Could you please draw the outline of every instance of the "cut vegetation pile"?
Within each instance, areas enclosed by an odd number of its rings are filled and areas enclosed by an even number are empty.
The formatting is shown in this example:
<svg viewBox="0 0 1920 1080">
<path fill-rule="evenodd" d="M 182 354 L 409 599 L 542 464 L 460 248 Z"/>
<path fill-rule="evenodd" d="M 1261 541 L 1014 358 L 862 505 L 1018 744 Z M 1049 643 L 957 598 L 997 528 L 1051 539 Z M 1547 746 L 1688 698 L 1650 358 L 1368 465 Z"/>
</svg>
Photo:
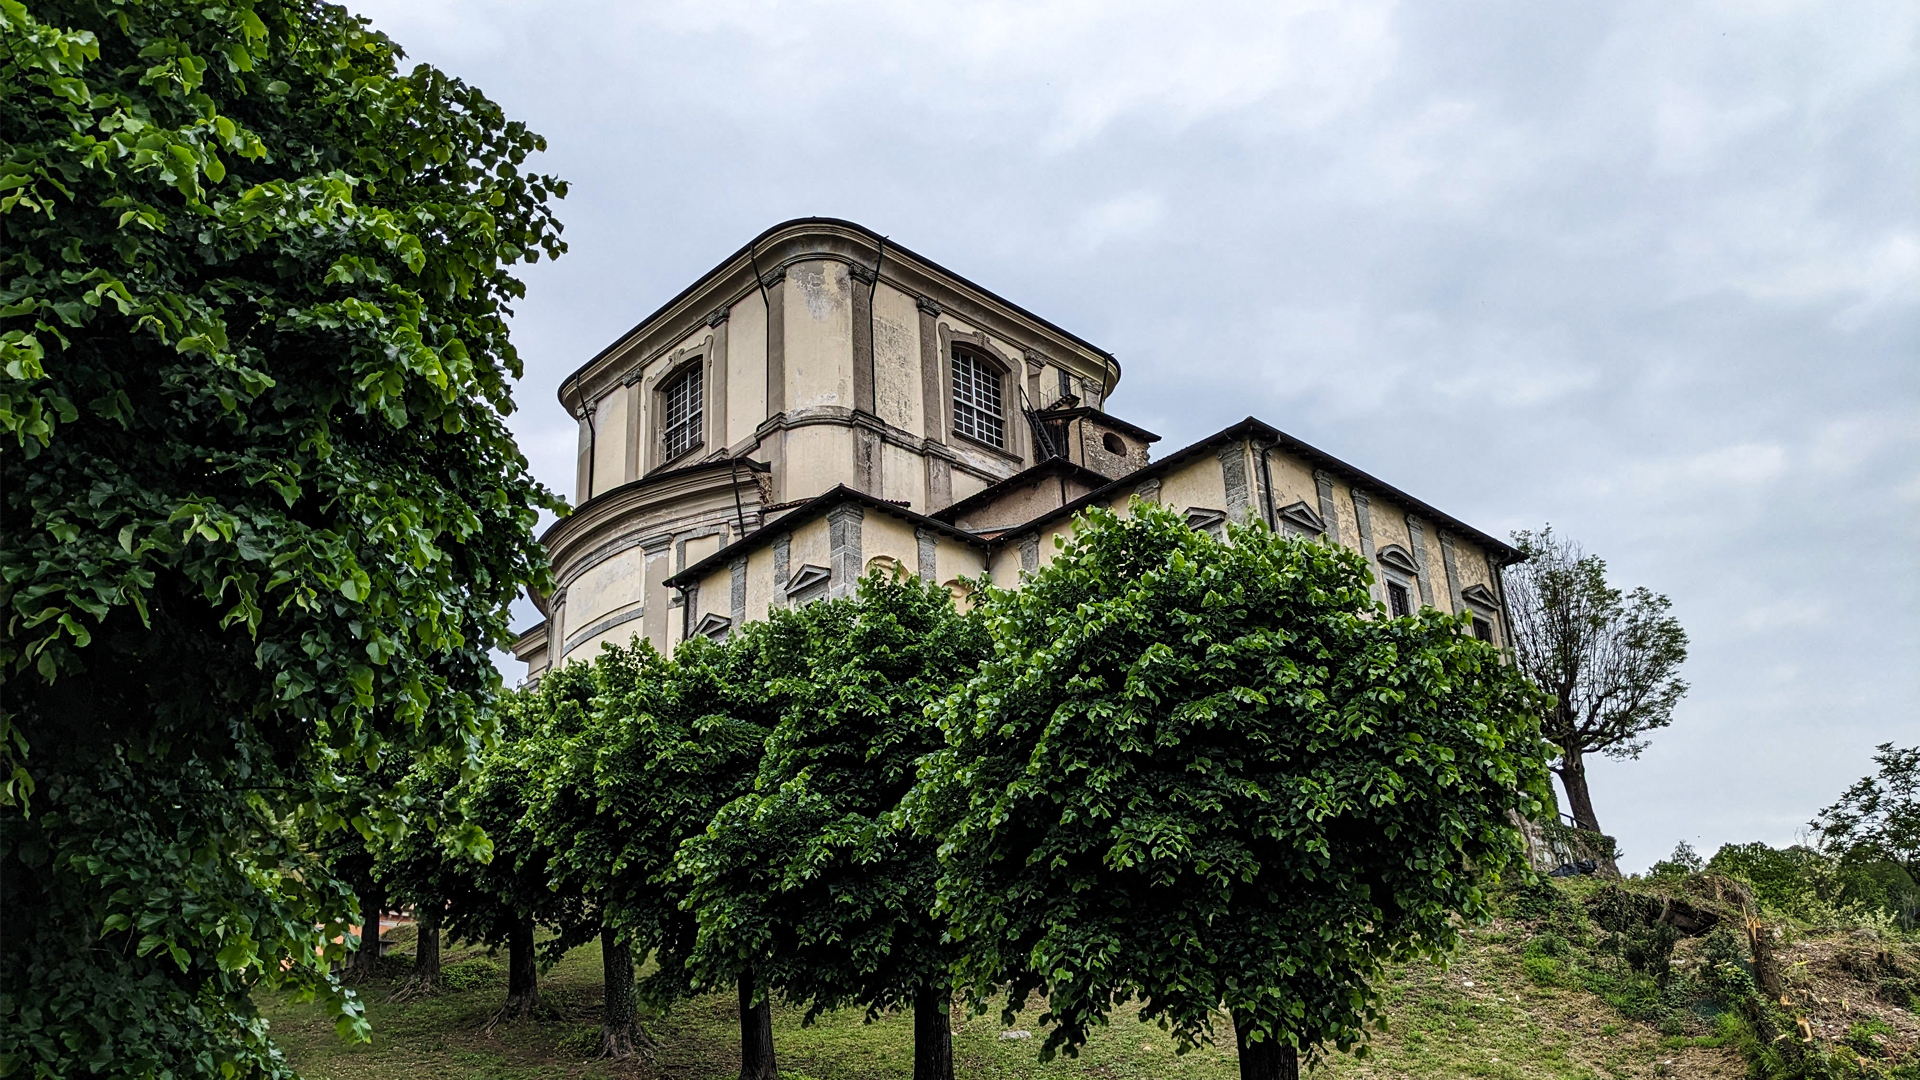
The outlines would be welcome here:
<svg viewBox="0 0 1920 1080">
<path fill-rule="evenodd" d="M 1717 874 L 1647 882 L 1545 882 L 1507 892 L 1497 921 L 1473 933 L 1448 969 L 1420 963 L 1395 969 L 1382 989 L 1389 1030 L 1374 1035 L 1366 1058 L 1334 1054 L 1328 1071 L 1335 1077 L 1855 1077 L 1920 1078 L 1920 949 L 1912 934 L 1873 920 L 1817 926 L 1777 916 L 1748 920 L 1741 886 Z M 380 978 L 362 985 L 376 1033 L 371 1045 L 342 1044 L 320 1010 L 279 999 L 268 1003 L 275 1036 L 311 1080 L 545 1076 L 717 1080 L 738 1075 L 738 1005 L 731 994 L 703 996 L 642 1020 L 655 1048 L 628 1062 L 598 1061 L 601 960 L 597 943 L 569 952 L 542 980 L 543 1016 L 485 1031 L 505 992 L 505 961 L 479 949 L 446 948 L 444 992 L 404 1003 L 387 1000 L 404 976 L 413 928 L 397 930 Z M 1075 1058 L 1039 1063 L 1035 1049 L 1044 1037 L 1038 1003 L 1004 1029 L 996 1016 L 954 1012 L 955 1068 L 959 1077 L 1236 1077 L 1231 1025 L 1221 1018 L 1215 1046 L 1176 1057 L 1171 1039 L 1126 1009 Z M 774 1026 L 782 1075 L 793 1080 L 878 1080 L 911 1072 L 913 1028 L 911 1014 L 885 1014 L 869 1025 L 860 1010 L 833 1013 L 803 1027 L 804 1009 L 774 1003 Z M 1773 974 L 1754 962 L 1750 922 L 1779 979 L 1778 996 L 1759 988 Z"/>
</svg>

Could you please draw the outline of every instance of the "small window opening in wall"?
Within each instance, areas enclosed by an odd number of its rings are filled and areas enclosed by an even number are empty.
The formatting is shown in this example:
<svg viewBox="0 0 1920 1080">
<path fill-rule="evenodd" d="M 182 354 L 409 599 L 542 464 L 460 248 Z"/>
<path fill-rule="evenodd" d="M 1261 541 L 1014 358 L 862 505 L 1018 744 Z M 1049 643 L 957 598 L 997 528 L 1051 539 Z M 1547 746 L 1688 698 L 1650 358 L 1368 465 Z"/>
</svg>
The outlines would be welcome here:
<svg viewBox="0 0 1920 1080">
<path fill-rule="evenodd" d="M 1064 398 L 1073 396 L 1071 377 L 1067 371 L 1061 368 L 1058 372 L 1058 379 L 1059 397 Z"/>
<path fill-rule="evenodd" d="M 1472 620 L 1473 635 L 1480 640 L 1489 643 L 1493 643 L 1493 630 L 1490 622 L 1475 616 Z"/>
<path fill-rule="evenodd" d="M 1397 618 L 1409 615 L 1411 611 L 1409 591 L 1406 586 L 1397 582 L 1388 582 L 1387 589 L 1390 615 Z"/>
<path fill-rule="evenodd" d="M 1126 443 L 1116 434 L 1110 432 L 1103 435 L 1102 444 L 1107 452 L 1116 456 L 1125 456 L 1128 451 Z"/>
<path fill-rule="evenodd" d="M 699 444 L 702 418 L 702 393 L 703 373 L 700 364 L 695 364 L 685 374 L 678 377 L 667 386 L 662 395 L 663 416 L 662 435 L 663 454 L 666 461 L 671 461 Z"/>
<path fill-rule="evenodd" d="M 983 359 L 965 350 L 955 349 L 952 356 L 954 429 L 956 433 L 997 449 L 1004 449 L 1005 435 L 1000 382 L 997 372 Z"/>
</svg>

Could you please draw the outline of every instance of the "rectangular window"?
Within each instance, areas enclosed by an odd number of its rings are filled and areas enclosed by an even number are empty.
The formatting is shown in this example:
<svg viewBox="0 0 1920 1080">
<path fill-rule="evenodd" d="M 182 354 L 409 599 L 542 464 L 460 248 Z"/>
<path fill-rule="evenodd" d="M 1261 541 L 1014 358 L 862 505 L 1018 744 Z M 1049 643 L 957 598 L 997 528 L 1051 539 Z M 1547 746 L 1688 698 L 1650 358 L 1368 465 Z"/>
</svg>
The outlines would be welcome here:
<svg viewBox="0 0 1920 1080">
<path fill-rule="evenodd" d="M 999 376 L 986 361 L 964 350 L 955 349 L 952 355 L 952 369 L 954 428 L 956 433 L 997 449 L 1005 448 L 1005 435 Z"/>
<path fill-rule="evenodd" d="M 1480 640 L 1489 643 L 1493 643 L 1493 632 L 1491 623 L 1484 619 L 1476 617 L 1472 620 L 1473 635 Z"/>
<path fill-rule="evenodd" d="M 1406 586 L 1396 582 L 1388 582 L 1387 587 L 1390 615 L 1395 618 L 1408 616 L 1411 612 L 1409 591 Z"/>
<path fill-rule="evenodd" d="M 703 370 L 697 362 L 687 372 L 670 383 L 662 393 L 662 423 L 663 461 L 672 461 L 701 443 Z"/>
</svg>

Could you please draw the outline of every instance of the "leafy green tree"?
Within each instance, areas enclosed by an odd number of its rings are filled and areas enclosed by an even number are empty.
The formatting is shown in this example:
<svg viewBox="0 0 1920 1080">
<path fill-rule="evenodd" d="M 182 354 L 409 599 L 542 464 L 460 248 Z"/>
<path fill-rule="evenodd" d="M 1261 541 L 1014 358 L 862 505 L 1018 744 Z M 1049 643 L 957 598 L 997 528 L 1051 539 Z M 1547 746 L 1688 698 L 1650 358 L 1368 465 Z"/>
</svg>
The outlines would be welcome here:
<svg viewBox="0 0 1920 1080">
<path fill-rule="evenodd" d="M 505 1002 L 493 1022 L 530 1017 L 538 1010 L 538 974 L 542 958 L 536 951 L 536 933 L 543 925 L 555 935 L 541 948 L 548 964 L 598 930 L 598 916 L 587 896 L 553 889 L 553 850 L 543 843 L 528 808 L 537 797 L 556 747 L 545 724 L 551 692 L 525 687 L 511 695 L 502 724 L 501 738 L 483 754 L 479 770 L 456 785 L 450 797 L 466 824 L 485 832 L 492 845 L 491 858 L 477 861 L 443 843 L 434 844 L 440 865 L 423 868 L 427 882 L 445 898 L 444 931 L 454 939 L 507 948 L 508 980 Z M 411 876 L 396 868 L 395 878 Z"/>
<path fill-rule="evenodd" d="M 591 768 L 599 801 L 592 822 L 583 822 L 573 845 L 558 847 L 556 856 L 585 881 L 584 892 L 601 900 L 603 923 L 637 955 L 654 952 L 657 970 L 636 986 L 637 997 L 664 1008 L 704 987 L 688 964 L 695 938 L 694 916 L 683 908 L 687 885 L 672 873 L 674 857 L 684 840 L 702 834 L 718 809 L 750 790 L 773 721 L 760 668 L 765 623 L 751 623 L 722 644 L 699 637 L 680 643 L 671 659 L 663 658 L 647 642 L 605 649 L 594 665 L 603 671 L 593 722 L 566 755 Z M 764 987 L 749 968 L 737 977 L 742 1031 L 742 1078 L 757 1080 L 775 1075 L 770 1011 Z"/>
<path fill-rule="evenodd" d="M 0 678 L 0 1071 L 12 1076 L 285 1074 L 248 996 L 259 985 L 325 997 L 346 1033 L 366 1030 L 356 1001 L 326 975 L 353 899 L 290 838 L 289 819 L 393 837 L 405 816 L 348 778 L 387 759 L 482 744 L 496 678 L 487 649 L 506 638 L 508 605 L 521 585 L 544 580 L 544 556 L 530 535 L 536 508 L 559 503 L 532 481 L 504 423 L 519 363 L 507 335 L 507 303 L 524 292 L 511 264 L 563 250 L 548 205 L 563 186 L 524 167 L 542 142 L 473 88 L 424 65 L 402 73 L 399 48 L 339 8 L 301 0 L 241 0 L 213 5 L 147 0 L 0 0 L 0 606 Z"/>
<path fill-rule="evenodd" d="M 1823 809 L 1812 824 L 1824 846 L 1841 857 L 1857 860 L 1883 860 L 1898 865 L 1913 881 L 1920 882 L 1920 746 L 1904 748 L 1886 742 L 1878 747 L 1873 759 L 1879 770 L 1851 785 L 1836 803 Z"/>
<path fill-rule="evenodd" d="M 646 1041 L 637 1019 L 634 957 L 627 939 L 620 933 L 617 910 L 622 898 L 617 892 L 625 839 L 602 809 L 596 766 L 606 730 L 597 721 L 602 697 L 623 697 L 639 688 L 640 675 L 655 666 L 644 662 L 658 655 L 638 649 L 612 649 L 592 663 L 566 663 L 542 679 L 535 695 L 549 745 L 527 813 L 539 844 L 553 854 L 548 862 L 549 886 L 558 894 L 579 897 L 586 905 L 601 937 L 603 966 L 602 1057 L 627 1059 Z"/>
<path fill-rule="evenodd" d="M 779 712 L 751 791 L 721 808 L 705 832 L 682 845 L 675 869 L 689 883 L 686 904 L 697 915 L 698 931 L 691 961 L 706 982 L 721 982 L 751 968 L 765 987 L 808 1005 L 808 1021 L 828 1010 L 859 1003 L 872 1015 L 909 1006 L 915 1015 L 915 1080 L 952 1080 L 950 969 L 955 956 L 942 922 L 932 916 L 937 865 L 935 841 L 915 833 L 898 807 L 915 782 L 917 762 L 944 745 L 939 728 L 925 713 L 984 661 L 990 649 L 980 619 L 956 613 L 948 589 L 916 579 L 875 574 L 860 581 L 856 596 L 774 612 L 764 635 L 763 676 Z"/>
<path fill-rule="evenodd" d="M 1556 699 L 1542 726 L 1560 753 L 1553 768 L 1566 791 L 1575 826 L 1597 833 L 1603 832 L 1595 814 L 1584 765 L 1585 755 L 1599 752 L 1614 758 L 1637 758 L 1646 745 L 1645 733 L 1671 724 L 1673 711 L 1689 686 L 1676 674 L 1687 655 L 1688 636 L 1670 612 L 1671 600 L 1640 586 L 1626 593 L 1608 583 L 1605 562 L 1547 529 L 1516 532 L 1513 540 L 1526 557 L 1506 579 L 1515 648 L 1522 670 Z"/>
<path fill-rule="evenodd" d="M 1072 541 L 1019 592 L 992 592 L 983 603 L 996 653 L 942 710 L 949 748 L 929 760 L 910 806 L 924 829 L 943 840 L 938 901 L 965 953 L 957 971 L 981 1001 L 993 986 L 1008 987 L 1007 1020 L 1034 990 L 1045 993 L 1051 1030 L 1041 1052 L 1075 1051 L 1116 1004 L 1133 998 L 1185 1048 L 1211 1037 L 1216 1009 L 1231 1015 L 1246 1080 L 1297 1076 L 1300 1059 L 1362 1042 L 1366 1022 L 1377 1020 L 1375 981 L 1388 963 L 1451 950 L 1462 924 L 1490 914 L 1482 884 L 1523 852 L 1514 814 L 1535 814 L 1549 792 L 1538 717 L 1546 699 L 1494 650 L 1433 609 L 1395 620 L 1369 599 L 1366 564 L 1346 548 L 1277 535 L 1260 525 L 1231 526 L 1227 543 L 1189 528 L 1175 512 L 1135 501 L 1128 518 L 1099 507 L 1086 512 Z"/>
</svg>

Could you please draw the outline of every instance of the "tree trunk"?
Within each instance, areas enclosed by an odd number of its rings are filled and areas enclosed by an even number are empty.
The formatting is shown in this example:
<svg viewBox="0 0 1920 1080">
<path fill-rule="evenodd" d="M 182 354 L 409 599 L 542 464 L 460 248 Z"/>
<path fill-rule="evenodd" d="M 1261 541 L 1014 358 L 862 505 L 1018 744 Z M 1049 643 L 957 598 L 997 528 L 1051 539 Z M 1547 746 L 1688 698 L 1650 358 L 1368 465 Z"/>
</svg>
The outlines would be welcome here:
<svg viewBox="0 0 1920 1080">
<path fill-rule="evenodd" d="M 526 1018 L 532 1014 L 537 1004 L 537 975 L 533 918 L 527 917 L 516 921 L 509 935 L 509 976 L 506 1002 L 501 1014 L 502 1019 Z"/>
<path fill-rule="evenodd" d="M 639 1031 L 636 1012 L 634 964 L 630 946 L 618 940 L 613 928 L 603 927 L 601 935 L 603 958 L 603 1015 L 601 1056 L 624 1061 L 634 1055 L 636 1042 L 644 1042 Z"/>
<path fill-rule="evenodd" d="M 362 920 L 360 945 L 349 961 L 347 974 L 354 979 L 368 979 L 377 976 L 381 927 L 381 913 L 386 898 L 384 886 L 377 881 L 369 879 L 361 884 L 357 896 Z"/>
<path fill-rule="evenodd" d="M 1602 832 L 1595 815 L 1585 772 L 1582 750 L 1577 746 L 1562 746 L 1562 762 L 1553 770 L 1558 774 L 1567 793 L 1571 815 L 1577 828 L 1598 833 Z"/>
<path fill-rule="evenodd" d="M 1752 957 L 1756 984 L 1767 999 L 1771 1002 L 1781 999 L 1784 989 L 1778 960 L 1773 951 L 1773 939 L 1771 930 L 1759 919 L 1751 907 L 1744 912 L 1744 921 Z"/>
<path fill-rule="evenodd" d="M 1562 745 L 1562 763 L 1553 770 L 1559 775 L 1568 796 L 1569 806 L 1576 828 L 1601 836 L 1605 835 L 1599 826 L 1593 806 L 1584 766 L 1583 752 L 1578 745 Z M 1618 866 L 1611 849 L 1611 840 L 1593 847 L 1594 859 L 1600 869 L 1615 877 L 1619 876 Z"/>
<path fill-rule="evenodd" d="M 1252 1020 L 1237 1012 L 1234 1016 L 1240 1080 L 1299 1080 L 1298 1048 L 1281 1042 L 1269 1032 L 1262 1041 L 1254 1042 L 1251 1037 L 1255 1027 Z"/>
<path fill-rule="evenodd" d="M 755 984 L 753 973 L 749 971 L 741 975 L 738 986 L 741 1032 L 741 1063 L 740 1080 L 776 1080 L 777 1076 L 771 1026 L 770 999 L 762 998 L 758 1004 L 754 1004 Z"/>
<path fill-rule="evenodd" d="M 914 999 L 914 1065 L 913 1080 L 954 1080 L 951 1027 L 950 1022 L 951 995 L 944 986 L 928 986 L 921 989 Z"/>
<path fill-rule="evenodd" d="M 407 978 L 393 994 L 393 1000 L 402 1001 L 438 993 L 441 982 L 441 948 L 440 931 L 443 903 L 417 904 L 414 909 L 416 924 L 416 951 L 412 969 Z"/>
<path fill-rule="evenodd" d="M 440 932 L 442 904 L 433 904 L 416 906 L 416 952 L 410 982 L 417 990 L 426 991 L 437 989 L 441 979 L 441 951 Z"/>
</svg>

